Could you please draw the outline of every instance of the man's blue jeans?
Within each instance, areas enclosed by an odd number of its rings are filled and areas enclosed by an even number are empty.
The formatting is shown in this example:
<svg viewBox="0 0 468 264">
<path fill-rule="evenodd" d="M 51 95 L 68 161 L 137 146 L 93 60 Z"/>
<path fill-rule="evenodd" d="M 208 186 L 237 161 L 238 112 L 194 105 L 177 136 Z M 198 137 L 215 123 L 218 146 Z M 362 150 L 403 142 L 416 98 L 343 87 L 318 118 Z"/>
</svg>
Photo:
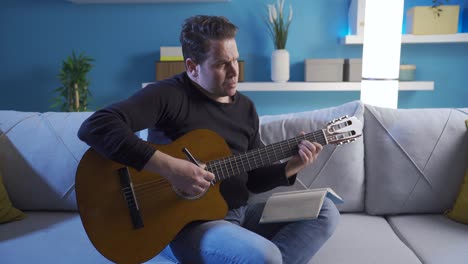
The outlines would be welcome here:
<svg viewBox="0 0 468 264">
<path fill-rule="evenodd" d="M 265 203 L 251 204 L 234 210 L 230 210 L 224 220 L 191 223 L 184 228 L 170 244 L 170 249 L 179 262 L 185 264 L 211 263 L 216 264 L 240 263 L 244 264 L 281 263 L 288 264 L 307 263 L 333 233 L 339 221 L 339 213 L 332 201 L 327 198 L 324 202 L 323 207 L 317 219 L 282 223 L 258 224 Z M 169 251 L 169 246 L 165 251 Z"/>
</svg>

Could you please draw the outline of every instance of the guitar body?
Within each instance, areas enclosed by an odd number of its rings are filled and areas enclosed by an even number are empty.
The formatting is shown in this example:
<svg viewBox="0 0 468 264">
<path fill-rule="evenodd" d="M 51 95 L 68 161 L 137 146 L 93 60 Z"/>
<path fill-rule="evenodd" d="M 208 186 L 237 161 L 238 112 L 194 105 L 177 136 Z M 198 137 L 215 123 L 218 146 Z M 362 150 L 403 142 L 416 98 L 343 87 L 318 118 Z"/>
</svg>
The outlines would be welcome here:
<svg viewBox="0 0 468 264">
<path fill-rule="evenodd" d="M 186 199 L 179 196 L 162 176 L 144 171 L 139 171 L 129 168 L 136 199 L 138 204 L 143 226 L 136 228 L 132 222 L 128 205 L 122 190 L 122 185 L 118 171 L 123 165 L 105 158 L 90 148 L 82 158 L 78 167 L 76 177 L 76 195 L 80 216 L 85 230 L 92 243 L 101 254 L 110 260 L 119 263 L 139 263 L 149 260 L 163 250 L 185 225 L 196 220 L 210 220 L 223 219 L 227 211 L 227 204 L 219 192 L 219 182 L 210 187 L 204 195 L 197 199 Z M 187 159 L 181 149 L 186 148 L 202 163 L 232 155 L 224 139 L 215 133 L 208 130 L 196 130 L 187 134 L 168 145 L 152 145 L 157 149 L 176 158 Z"/>
</svg>

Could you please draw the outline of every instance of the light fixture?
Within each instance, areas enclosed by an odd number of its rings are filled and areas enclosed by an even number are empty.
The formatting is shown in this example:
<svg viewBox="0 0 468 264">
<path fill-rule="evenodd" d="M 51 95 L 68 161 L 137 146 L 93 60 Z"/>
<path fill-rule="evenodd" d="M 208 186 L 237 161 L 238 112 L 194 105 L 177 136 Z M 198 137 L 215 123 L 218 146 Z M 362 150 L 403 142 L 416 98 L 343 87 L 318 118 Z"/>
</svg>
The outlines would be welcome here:
<svg viewBox="0 0 468 264">
<path fill-rule="evenodd" d="M 403 18 L 404 0 L 393 0 L 389 1 L 373 0 L 365 0 L 365 20 L 363 42 L 363 61 L 361 91 L 361 102 L 376 106 L 392 108 L 397 108 L 398 102 L 398 83 L 400 59 L 401 41 L 401 35 Z"/>
</svg>

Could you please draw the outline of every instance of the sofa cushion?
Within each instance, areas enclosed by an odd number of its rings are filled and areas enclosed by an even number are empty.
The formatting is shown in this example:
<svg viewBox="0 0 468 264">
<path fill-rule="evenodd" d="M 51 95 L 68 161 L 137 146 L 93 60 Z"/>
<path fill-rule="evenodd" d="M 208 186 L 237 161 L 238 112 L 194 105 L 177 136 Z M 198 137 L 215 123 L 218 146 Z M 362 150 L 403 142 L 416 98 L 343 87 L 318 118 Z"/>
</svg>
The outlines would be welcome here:
<svg viewBox="0 0 468 264">
<path fill-rule="evenodd" d="M 455 264 L 466 264 L 468 260 L 468 226 L 452 221 L 441 214 L 439 215 L 410 215 L 392 216 L 387 219 L 398 235 L 415 253 L 419 257 L 423 263 L 432 264 L 448 263 Z"/>
<path fill-rule="evenodd" d="M 364 149 L 362 137 L 355 142 L 341 146 L 331 145 L 325 146 L 318 158 L 312 165 L 305 168 L 298 175 L 295 185 L 290 187 L 278 187 L 271 191 L 262 194 L 252 195 L 250 202 L 264 201 L 274 192 L 315 188 L 330 187 L 346 201 L 342 204 L 338 205 L 339 210 L 343 212 L 356 212 L 363 211 L 364 205 Z M 317 110 L 298 113 L 268 116 L 261 116 L 260 119 L 261 124 L 260 128 L 261 138 L 266 145 L 298 136 L 301 131 L 307 132 L 311 132 L 323 129 L 328 122 L 344 115 L 352 116 L 356 116 L 359 120 L 363 120 L 363 105 L 358 101 L 354 101 L 339 106 Z"/>
<path fill-rule="evenodd" d="M 22 212 L 14 207 L 11 202 L 8 195 L 3 183 L 3 179 L 1 171 L 1 167 L 0 169 L 0 224 L 12 221 L 15 221 L 23 219 L 26 215 Z"/>
<path fill-rule="evenodd" d="M 309 264 L 321 264 L 338 263 L 355 264 L 370 263 L 389 264 L 402 263 L 409 264 L 422 262 L 417 257 L 396 235 L 386 220 L 382 217 L 357 214 L 342 214 L 339 224 L 335 232 L 332 236 L 317 253 Z"/>
<path fill-rule="evenodd" d="M 17 208 L 25 210 L 76 210 L 76 201 L 74 191 L 74 183 L 76 167 L 88 146 L 77 138 L 77 131 L 81 123 L 92 113 L 35 113 L 11 111 L 0 111 L 0 162 L 4 175 L 4 181 L 13 203 Z"/>
<path fill-rule="evenodd" d="M 453 207 L 447 214 L 448 217 L 453 220 L 457 221 L 461 223 L 468 224 L 468 170 L 467 168 L 465 175 L 464 180 L 460 188 L 460 191 Z"/>
<path fill-rule="evenodd" d="M 364 133 L 365 146 L 366 186 L 366 211 L 371 214 L 430 213 L 441 213 L 452 206 L 462 181 L 468 158 L 468 140 L 464 121 L 468 116 L 468 109 L 393 109 L 383 108 L 366 105 Z"/>
<path fill-rule="evenodd" d="M 77 212 L 27 212 L 28 217 L 21 221 L 0 225 L 0 255 L 2 264 L 31 263 L 45 264 L 52 263 L 67 263 L 71 264 L 94 263 L 112 263 L 100 254 L 94 247 L 86 235 L 79 216 Z M 168 264 L 175 263 L 161 254 L 146 263 Z"/>
<path fill-rule="evenodd" d="M 457 221 L 461 223 L 468 224 L 468 160 L 467 163 L 467 168 L 465 174 L 465 176 L 458 195 L 454 205 L 447 213 L 447 216 L 451 219 Z M 465 124 L 468 132 L 468 118 L 466 121 L 465 119 Z"/>
</svg>

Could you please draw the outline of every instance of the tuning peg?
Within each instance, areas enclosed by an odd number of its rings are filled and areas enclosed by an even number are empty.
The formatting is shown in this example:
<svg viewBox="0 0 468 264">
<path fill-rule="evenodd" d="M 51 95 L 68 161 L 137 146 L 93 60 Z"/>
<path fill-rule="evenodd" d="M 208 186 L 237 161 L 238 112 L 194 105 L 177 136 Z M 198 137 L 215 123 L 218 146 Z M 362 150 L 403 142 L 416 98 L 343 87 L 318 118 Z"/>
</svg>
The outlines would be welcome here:
<svg viewBox="0 0 468 264">
<path fill-rule="evenodd" d="M 356 141 L 356 138 L 354 138 L 346 140 L 336 143 L 336 145 L 342 145 Z"/>
<path fill-rule="evenodd" d="M 327 125 L 330 125 L 337 122 L 345 119 L 348 118 L 348 115 L 343 115 L 345 116 L 342 116 L 338 118 L 334 119 L 327 123 Z"/>
<path fill-rule="evenodd" d="M 337 119 L 334 119 L 329 122 L 328 121 L 328 125 L 335 123 L 340 120 L 342 119 L 338 118 L 335 118 Z"/>
</svg>

